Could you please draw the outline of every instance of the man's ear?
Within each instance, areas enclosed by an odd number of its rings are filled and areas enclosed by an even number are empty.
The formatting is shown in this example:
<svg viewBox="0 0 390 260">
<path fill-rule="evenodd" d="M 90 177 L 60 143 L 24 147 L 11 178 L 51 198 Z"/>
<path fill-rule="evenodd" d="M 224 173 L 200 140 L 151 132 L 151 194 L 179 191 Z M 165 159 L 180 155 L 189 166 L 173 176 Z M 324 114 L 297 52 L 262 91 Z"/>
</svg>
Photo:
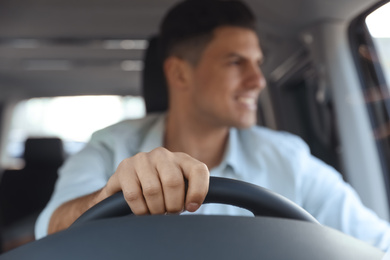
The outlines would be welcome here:
<svg viewBox="0 0 390 260">
<path fill-rule="evenodd" d="M 187 88 L 191 81 L 191 65 L 186 61 L 177 57 L 172 56 L 167 58 L 164 62 L 163 67 L 165 75 L 169 88 L 177 88 L 182 89 L 182 90 Z"/>
</svg>

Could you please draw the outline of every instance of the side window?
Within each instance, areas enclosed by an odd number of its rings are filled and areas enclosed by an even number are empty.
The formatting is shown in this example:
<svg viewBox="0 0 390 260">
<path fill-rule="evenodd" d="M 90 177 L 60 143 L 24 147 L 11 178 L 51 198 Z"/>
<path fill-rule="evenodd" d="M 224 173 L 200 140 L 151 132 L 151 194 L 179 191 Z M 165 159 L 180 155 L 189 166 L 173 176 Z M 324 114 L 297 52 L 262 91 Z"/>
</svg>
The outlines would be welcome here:
<svg viewBox="0 0 390 260">
<path fill-rule="evenodd" d="M 372 131 L 376 144 L 381 163 L 384 179 L 386 187 L 390 188 L 390 93 L 389 89 L 390 77 L 390 32 L 389 28 L 390 20 L 390 3 L 387 1 L 379 3 L 363 14 L 353 20 L 349 28 L 349 35 L 352 53 L 360 80 L 366 108 L 370 118 Z M 390 200 L 390 190 L 387 190 L 388 197 Z"/>
<path fill-rule="evenodd" d="M 379 8 L 367 16 L 366 21 L 368 29 L 373 41 L 375 49 L 377 53 L 379 63 L 381 64 L 387 85 L 389 88 L 390 76 L 390 31 L 389 27 L 390 23 L 390 3 L 389 3 Z"/>
<path fill-rule="evenodd" d="M 97 130 L 125 119 L 138 118 L 145 116 L 145 107 L 143 97 L 124 96 L 76 96 L 70 97 L 35 98 L 19 102 L 15 107 L 7 140 L 6 152 L 1 159 L 4 165 L 10 167 L 21 167 L 23 164 L 22 158 L 24 150 L 24 142 L 27 137 L 44 137 L 51 136 L 60 137 L 63 141 L 66 154 L 71 154 L 76 152 L 81 149 L 88 140 L 93 132 Z"/>
</svg>

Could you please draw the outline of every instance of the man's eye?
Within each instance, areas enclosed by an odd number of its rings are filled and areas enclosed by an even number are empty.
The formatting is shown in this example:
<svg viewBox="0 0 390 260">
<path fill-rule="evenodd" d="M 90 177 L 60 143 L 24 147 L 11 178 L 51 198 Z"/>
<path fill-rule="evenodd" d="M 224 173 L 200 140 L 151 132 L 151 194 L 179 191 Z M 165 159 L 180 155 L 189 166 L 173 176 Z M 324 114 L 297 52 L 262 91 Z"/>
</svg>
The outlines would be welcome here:
<svg viewBox="0 0 390 260">
<path fill-rule="evenodd" d="M 241 60 L 232 60 L 228 63 L 231 65 L 240 65 L 242 63 Z"/>
</svg>

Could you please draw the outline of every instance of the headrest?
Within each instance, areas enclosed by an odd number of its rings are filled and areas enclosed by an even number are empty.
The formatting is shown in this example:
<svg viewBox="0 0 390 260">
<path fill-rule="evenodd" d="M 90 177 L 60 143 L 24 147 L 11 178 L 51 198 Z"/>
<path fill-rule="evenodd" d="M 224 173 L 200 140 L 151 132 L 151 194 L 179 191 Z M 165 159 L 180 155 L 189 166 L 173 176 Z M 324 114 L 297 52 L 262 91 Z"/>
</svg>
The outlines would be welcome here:
<svg viewBox="0 0 390 260">
<path fill-rule="evenodd" d="M 168 110 L 168 92 L 165 78 L 163 70 L 163 65 L 162 56 L 159 49 L 158 37 L 155 36 L 150 39 L 148 47 L 145 53 L 144 60 L 144 67 L 142 77 L 143 87 L 142 89 L 147 113 L 158 112 L 162 112 Z"/>
<path fill-rule="evenodd" d="M 58 168 L 64 162 L 65 156 L 63 146 L 61 139 L 53 137 L 54 138 L 28 138 L 25 143 L 24 160 L 25 158 L 26 167 L 32 168 Z"/>
</svg>

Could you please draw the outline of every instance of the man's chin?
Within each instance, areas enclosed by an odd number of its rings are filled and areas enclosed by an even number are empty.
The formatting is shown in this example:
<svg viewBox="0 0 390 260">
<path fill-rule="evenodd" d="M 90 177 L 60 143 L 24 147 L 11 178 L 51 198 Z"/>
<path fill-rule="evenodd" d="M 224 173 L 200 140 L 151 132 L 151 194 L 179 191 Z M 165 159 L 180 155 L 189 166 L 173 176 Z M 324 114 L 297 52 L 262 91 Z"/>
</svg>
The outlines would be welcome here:
<svg viewBox="0 0 390 260">
<path fill-rule="evenodd" d="M 238 129 L 247 129 L 252 127 L 256 125 L 257 121 L 256 118 L 248 118 L 244 120 L 240 120 L 240 121 L 236 123 L 234 127 Z"/>
</svg>

